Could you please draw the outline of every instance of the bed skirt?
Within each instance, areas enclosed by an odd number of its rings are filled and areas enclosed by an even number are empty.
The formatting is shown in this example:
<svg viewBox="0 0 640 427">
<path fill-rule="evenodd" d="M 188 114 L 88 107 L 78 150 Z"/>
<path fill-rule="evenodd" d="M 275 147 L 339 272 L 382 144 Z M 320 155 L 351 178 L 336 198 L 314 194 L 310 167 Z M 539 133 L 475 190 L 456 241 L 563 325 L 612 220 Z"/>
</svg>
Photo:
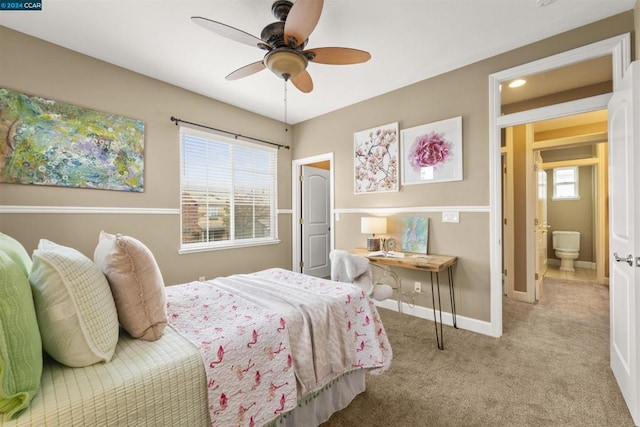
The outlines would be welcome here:
<svg viewBox="0 0 640 427">
<path fill-rule="evenodd" d="M 328 420 L 332 414 L 347 407 L 356 396 L 365 391 L 365 369 L 360 369 L 342 375 L 329 383 L 319 391 L 299 399 L 297 407 L 267 425 L 271 427 L 315 427 Z"/>
</svg>

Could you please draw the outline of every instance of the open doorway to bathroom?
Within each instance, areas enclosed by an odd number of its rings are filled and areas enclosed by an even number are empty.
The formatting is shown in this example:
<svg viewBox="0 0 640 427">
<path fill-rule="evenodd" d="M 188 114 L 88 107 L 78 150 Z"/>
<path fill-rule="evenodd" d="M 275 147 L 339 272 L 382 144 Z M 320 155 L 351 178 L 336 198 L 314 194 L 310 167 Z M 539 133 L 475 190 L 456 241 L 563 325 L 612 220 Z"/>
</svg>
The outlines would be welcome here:
<svg viewBox="0 0 640 427">
<path fill-rule="evenodd" d="M 503 273 L 504 293 L 507 297 L 532 303 L 538 300 L 544 291 L 544 275 L 557 273 L 569 277 L 569 272 L 559 272 L 560 259 L 553 247 L 553 231 L 580 231 L 580 248 L 572 254 L 583 276 L 602 284 L 607 283 L 606 258 L 606 156 L 607 124 L 606 101 L 613 90 L 613 60 L 611 55 L 603 55 L 539 73 L 529 74 L 505 83 L 500 92 L 500 112 L 514 125 L 502 127 L 501 145 L 503 168 Z M 583 177 L 580 189 L 586 197 L 577 196 L 571 200 L 554 197 L 554 169 L 573 168 L 576 180 Z M 526 82 L 523 87 L 510 87 L 519 80 Z M 546 212 L 551 213 L 552 219 L 546 218 Z M 574 220 L 567 220 L 569 212 Z"/>
<path fill-rule="evenodd" d="M 546 223 L 539 226 L 537 231 L 545 234 L 547 267 L 543 276 L 566 280 L 577 280 L 602 284 L 608 284 L 607 233 L 608 228 L 607 207 L 607 110 L 591 112 L 535 123 L 535 138 L 533 146 L 543 146 L 535 151 L 540 153 L 540 169 L 546 176 L 546 191 L 544 195 L 537 194 L 537 198 L 546 197 Z"/>
<path fill-rule="evenodd" d="M 505 280 L 507 296 L 518 300 L 533 302 L 539 300 L 544 291 L 544 277 L 581 280 L 603 284 L 607 283 L 607 180 L 606 142 L 607 138 L 607 110 L 595 111 L 510 127 L 505 130 L 503 157 L 505 180 L 508 184 L 503 187 L 505 240 L 505 248 L 512 248 L 504 259 L 506 275 L 511 281 Z M 530 276 L 534 276 L 535 286 L 531 286 Z"/>
</svg>

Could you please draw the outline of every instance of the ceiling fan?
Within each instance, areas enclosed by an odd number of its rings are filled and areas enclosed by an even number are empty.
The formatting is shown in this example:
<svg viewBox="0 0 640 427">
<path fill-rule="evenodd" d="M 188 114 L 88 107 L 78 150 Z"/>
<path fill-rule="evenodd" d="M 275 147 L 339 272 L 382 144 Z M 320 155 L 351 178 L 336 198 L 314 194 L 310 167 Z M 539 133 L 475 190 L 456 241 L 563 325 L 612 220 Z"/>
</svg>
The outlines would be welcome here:
<svg viewBox="0 0 640 427">
<path fill-rule="evenodd" d="M 267 68 L 279 77 L 292 82 L 296 88 L 305 93 L 313 91 L 313 80 L 306 69 L 309 61 L 317 63 L 336 65 L 356 64 L 368 61 L 372 57 L 368 52 L 356 49 L 339 47 L 327 47 L 304 50 L 309 36 L 316 26 L 320 17 L 323 6 L 323 0 L 298 0 L 294 3 L 288 0 L 275 0 L 271 9 L 273 14 L 279 21 L 269 24 L 262 30 L 260 38 L 228 25 L 201 17 L 191 17 L 192 21 L 206 29 L 235 41 L 260 48 L 267 51 L 263 59 L 239 68 L 225 77 L 228 80 L 236 80 L 253 74 Z"/>
</svg>

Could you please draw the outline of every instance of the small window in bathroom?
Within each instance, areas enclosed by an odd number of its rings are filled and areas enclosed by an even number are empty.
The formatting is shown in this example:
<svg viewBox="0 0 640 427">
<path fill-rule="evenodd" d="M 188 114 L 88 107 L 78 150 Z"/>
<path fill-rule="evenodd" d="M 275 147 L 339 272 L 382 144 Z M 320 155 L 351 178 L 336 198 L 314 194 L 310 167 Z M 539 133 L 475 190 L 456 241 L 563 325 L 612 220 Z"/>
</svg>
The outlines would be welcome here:
<svg viewBox="0 0 640 427">
<path fill-rule="evenodd" d="M 574 167 L 562 167 L 553 169 L 553 200 L 575 200 L 579 199 L 579 178 L 578 167 L 572 166 Z"/>
</svg>

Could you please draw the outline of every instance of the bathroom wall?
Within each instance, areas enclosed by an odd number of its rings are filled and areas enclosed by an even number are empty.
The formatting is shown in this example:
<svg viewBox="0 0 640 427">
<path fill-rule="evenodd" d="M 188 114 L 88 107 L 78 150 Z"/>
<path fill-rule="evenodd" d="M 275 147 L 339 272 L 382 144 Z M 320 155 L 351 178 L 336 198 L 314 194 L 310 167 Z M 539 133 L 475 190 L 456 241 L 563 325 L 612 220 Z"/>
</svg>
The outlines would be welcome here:
<svg viewBox="0 0 640 427">
<path fill-rule="evenodd" d="M 547 204 L 547 221 L 550 226 L 548 237 L 548 259 L 557 259 L 554 253 L 552 245 L 552 231 L 580 231 L 580 251 L 578 261 L 595 262 L 595 249 L 594 245 L 595 235 L 595 173 L 594 166 L 581 166 L 579 170 L 579 200 L 553 200 L 553 170 L 547 170 L 548 193 Z M 543 162 L 548 162 L 588 158 L 594 157 L 593 146 L 551 150 L 542 152 Z"/>
</svg>

